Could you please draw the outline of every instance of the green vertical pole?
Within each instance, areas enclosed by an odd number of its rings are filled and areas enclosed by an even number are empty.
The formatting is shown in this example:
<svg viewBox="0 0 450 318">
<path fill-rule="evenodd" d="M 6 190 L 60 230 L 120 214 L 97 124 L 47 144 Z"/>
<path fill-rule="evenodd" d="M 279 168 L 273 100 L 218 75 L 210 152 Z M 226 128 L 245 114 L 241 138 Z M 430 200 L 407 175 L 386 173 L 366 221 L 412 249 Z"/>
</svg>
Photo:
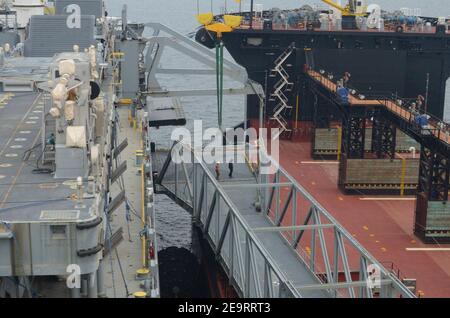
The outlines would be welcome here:
<svg viewBox="0 0 450 318">
<path fill-rule="evenodd" d="M 219 64 L 220 58 L 220 50 L 219 46 L 220 46 L 219 42 L 216 42 L 215 48 L 216 50 L 216 80 L 217 100 L 217 106 L 218 122 L 219 124 L 220 116 L 220 68 Z"/>
<path fill-rule="evenodd" d="M 219 127 L 222 132 L 222 126 L 223 116 L 222 118 L 223 112 L 223 85 L 224 87 L 223 78 L 223 50 L 223 43 L 221 40 L 220 45 L 220 62 L 219 60 L 220 68 L 220 108 Z"/>
</svg>

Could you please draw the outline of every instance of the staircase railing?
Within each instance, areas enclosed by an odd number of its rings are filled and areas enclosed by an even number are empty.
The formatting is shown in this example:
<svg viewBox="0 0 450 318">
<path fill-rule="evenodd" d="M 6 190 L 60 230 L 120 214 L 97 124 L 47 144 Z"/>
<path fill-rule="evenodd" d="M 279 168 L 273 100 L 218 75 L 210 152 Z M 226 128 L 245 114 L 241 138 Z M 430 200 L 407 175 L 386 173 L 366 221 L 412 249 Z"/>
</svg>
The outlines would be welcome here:
<svg viewBox="0 0 450 318">
<path fill-rule="evenodd" d="M 290 134 L 292 130 L 289 126 L 288 121 L 285 117 L 286 113 L 291 111 L 293 109 L 293 105 L 289 105 L 289 100 L 284 93 L 292 91 L 294 84 L 290 80 L 288 72 L 284 68 L 283 66 L 292 54 L 294 49 L 294 45 L 290 45 L 274 62 L 275 66 L 271 71 L 270 76 L 275 77 L 279 76 L 280 78 L 274 87 L 271 97 L 279 101 L 277 105 L 274 109 L 271 119 L 273 121 L 278 125 L 279 130 L 278 134 L 274 136 L 275 139 L 286 133 Z"/>
</svg>

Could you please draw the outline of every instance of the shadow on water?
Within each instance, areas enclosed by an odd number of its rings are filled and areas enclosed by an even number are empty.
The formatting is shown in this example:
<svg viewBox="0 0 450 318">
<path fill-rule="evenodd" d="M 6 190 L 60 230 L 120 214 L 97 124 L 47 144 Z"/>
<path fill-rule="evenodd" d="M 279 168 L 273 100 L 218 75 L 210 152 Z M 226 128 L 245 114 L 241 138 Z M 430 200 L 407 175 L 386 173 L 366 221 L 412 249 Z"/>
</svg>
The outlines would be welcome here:
<svg viewBox="0 0 450 318">
<path fill-rule="evenodd" d="M 207 282 L 207 277 L 203 266 L 201 266 L 202 258 L 202 249 L 198 239 L 197 231 L 193 230 L 192 219 L 190 214 L 174 203 L 164 195 L 157 195 L 157 199 L 159 206 L 156 216 L 157 220 L 159 252 L 158 251 L 161 298 L 209 298 L 210 294 Z"/>
<path fill-rule="evenodd" d="M 190 251 L 184 248 L 170 247 L 159 252 L 158 256 L 159 258 L 160 283 L 161 295 L 162 298 L 208 298 L 210 297 L 208 289 L 206 276 L 200 265 L 197 257 Z"/>
</svg>

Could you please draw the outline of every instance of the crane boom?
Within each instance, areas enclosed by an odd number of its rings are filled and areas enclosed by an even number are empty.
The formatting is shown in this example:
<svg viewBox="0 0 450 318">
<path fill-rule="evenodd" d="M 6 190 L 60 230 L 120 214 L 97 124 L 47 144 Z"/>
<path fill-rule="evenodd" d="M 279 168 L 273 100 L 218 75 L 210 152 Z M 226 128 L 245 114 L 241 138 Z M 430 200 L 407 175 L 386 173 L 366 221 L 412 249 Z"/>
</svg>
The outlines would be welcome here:
<svg viewBox="0 0 450 318">
<path fill-rule="evenodd" d="M 331 0 L 322 0 L 322 1 L 335 8 L 341 11 L 342 12 L 346 11 L 346 8 L 343 7 Z"/>
<path fill-rule="evenodd" d="M 341 12 L 343 16 L 361 16 L 366 14 L 362 12 L 356 12 L 357 6 L 354 0 L 349 0 L 349 3 L 344 7 L 338 4 L 332 0 L 322 0 L 322 1 L 331 6 L 335 8 Z"/>
</svg>

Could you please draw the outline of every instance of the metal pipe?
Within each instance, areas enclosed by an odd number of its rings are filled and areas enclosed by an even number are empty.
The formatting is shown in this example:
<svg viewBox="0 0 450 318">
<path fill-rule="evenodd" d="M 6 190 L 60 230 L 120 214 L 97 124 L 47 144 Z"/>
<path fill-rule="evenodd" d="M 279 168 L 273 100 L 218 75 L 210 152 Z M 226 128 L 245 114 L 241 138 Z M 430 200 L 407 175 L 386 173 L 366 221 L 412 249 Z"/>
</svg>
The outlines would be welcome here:
<svg viewBox="0 0 450 318">
<path fill-rule="evenodd" d="M 80 292 L 80 288 L 77 288 L 75 287 L 70 289 L 71 293 L 71 298 L 79 298 L 81 297 Z"/>
<path fill-rule="evenodd" d="M 251 0 L 250 16 L 250 29 L 254 28 L 253 27 L 253 23 L 254 11 L 254 0 Z"/>
<path fill-rule="evenodd" d="M 81 287 L 80 294 L 81 292 L 81 297 L 86 297 L 88 293 L 87 292 L 88 283 L 86 275 L 82 275 L 81 278 Z"/>
<path fill-rule="evenodd" d="M 105 296 L 106 298 L 106 293 L 104 283 L 104 268 L 103 263 L 101 260 L 99 263 L 99 266 L 97 270 L 97 287 L 98 297 L 104 298 Z"/>
<path fill-rule="evenodd" d="M 147 221 L 145 210 L 145 168 L 143 163 L 141 166 L 141 220 L 144 227 L 146 226 L 146 219 Z M 147 266 L 146 243 L 146 235 L 141 236 L 141 249 L 142 265 L 145 269 Z"/>
<path fill-rule="evenodd" d="M 426 114 L 428 110 L 428 106 L 429 90 L 430 78 L 430 74 L 428 73 L 427 72 L 426 83 L 426 92 L 425 101 L 424 110 Z"/>
<path fill-rule="evenodd" d="M 88 298 L 97 298 L 98 296 L 97 290 L 98 288 L 96 280 L 96 276 L 97 278 L 96 272 L 94 272 L 90 274 L 89 273 L 87 283 L 88 281 Z"/>
</svg>

